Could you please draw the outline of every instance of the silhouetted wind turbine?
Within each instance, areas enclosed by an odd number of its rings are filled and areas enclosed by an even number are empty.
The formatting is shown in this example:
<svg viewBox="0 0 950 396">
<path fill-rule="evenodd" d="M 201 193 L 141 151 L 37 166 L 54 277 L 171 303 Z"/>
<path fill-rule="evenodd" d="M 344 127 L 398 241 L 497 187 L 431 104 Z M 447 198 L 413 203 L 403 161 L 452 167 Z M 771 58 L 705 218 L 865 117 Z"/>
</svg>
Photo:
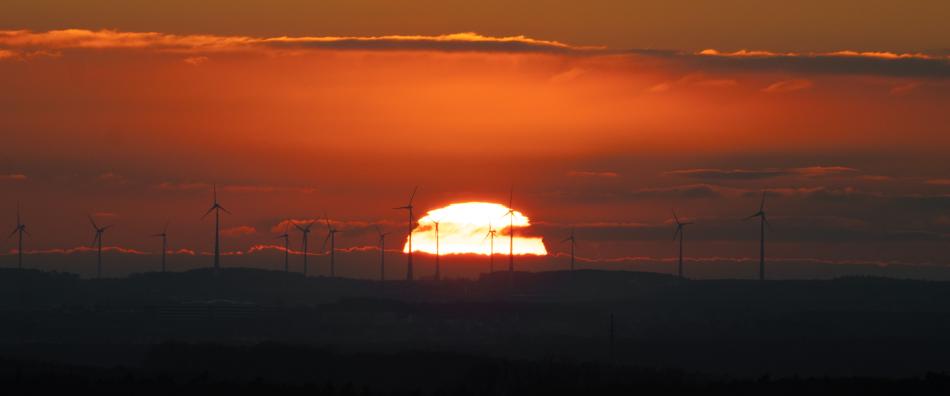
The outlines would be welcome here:
<svg viewBox="0 0 950 396">
<path fill-rule="evenodd" d="M 385 236 L 389 234 L 389 232 L 382 232 L 378 226 L 375 226 L 379 238 L 380 262 L 380 281 L 385 281 Z"/>
<path fill-rule="evenodd" d="M 493 227 L 491 222 L 489 222 L 489 229 L 484 239 L 490 239 L 490 255 L 489 253 L 490 261 L 490 273 L 494 273 L 494 240 L 496 236 L 496 231 Z"/>
<path fill-rule="evenodd" d="M 408 211 L 408 243 L 407 266 L 407 281 L 413 281 L 413 262 L 412 235 L 414 218 L 413 215 L 413 200 L 419 186 L 416 186 L 410 196 L 408 204 L 405 206 L 393 208 L 397 210 L 404 209 Z"/>
<path fill-rule="evenodd" d="M 570 241 L 571 253 L 571 259 L 570 270 L 573 271 L 575 270 L 575 250 L 576 244 L 575 231 L 572 226 L 571 232 L 569 237 L 565 238 L 561 243 Z"/>
<path fill-rule="evenodd" d="M 167 240 L 167 230 L 169 223 L 167 221 L 161 233 L 150 235 L 153 237 L 162 237 L 161 265 L 161 272 L 166 272 L 166 262 Z"/>
<path fill-rule="evenodd" d="M 440 246 L 439 229 L 440 221 L 433 221 L 435 226 L 436 244 L 436 263 L 435 274 L 434 278 L 436 281 L 440 280 Z"/>
<path fill-rule="evenodd" d="M 101 274 L 102 244 L 103 243 L 102 238 L 103 232 L 112 227 L 112 225 L 101 227 L 97 225 L 91 216 L 89 216 L 89 220 L 91 224 L 95 231 L 95 235 L 92 244 L 93 247 L 97 247 L 97 278 L 101 278 Z"/>
<path fill-rule="evenodd" d="M 12 231 L 8 237 L 8 239 L 13 237 L 14 235 L 18 235 L 18 246 L 17 250 L 18 256 L 18 269 L 22 269 L 23 249 L 23 234 L 31 235 L 26 230 L 26 225 L 22 223 L 21 219 L 20 210 L 20 204 L 18 200 L 17 205 L 17 213 L 16 226 L 14 230 Z"/>
<path fill-rule="evenodd" d="M 752 215 L 744 219 L 745 220 L 757 217 L 760 217 L 760 253 L 759 280 L 765 280 L 765 229 L 767 225 L 771 229 L 770 225 L 768 222 L 764 207 L 766 195 L 766 191 L 763 191 L 762 197 L 759 210 Z"/>
<path fill-rule="evenodd" d="M 289 232 L 289 226 L 285 228 L 285 233 L 276 237 L 278 239 L 284 239 L 285 255 L 285 261 L 284 265 L 285 269 L 285 272 L 289 272 L 289 235 L 288 230 Z"/>
<path fill-rule="evenodd" d="M 325 213 L 327 229 L 328 229 L 328 233 L 323 245 L 323 250 L 325 250 L 327 242 L 329 241 L 331 246 L 330 251 L 330 276 L 335 278 L 335 234 L 339 231 L 331 226 L 329 218 Z"/>
<path fill-rule="evenodd" d="M 678 275 L 681 279 L 684 277 L 683 272 L 683 246 L 684 230 L 685 226 L 692 224 L 694 223 L 690 222 L 681 222 L 676 214 L 674 209 L 672 212 L 676 226 L 673 236 L 673 240 L 676 241 L 677 237 L 679 238 L 678 271 Z"/>
<path fill-rule="evenodd" d="M 216 189 L 216 185 L 213 185 L 213 204 L 202 217 L 203 220 L 209 214 L 213 212 L 215 213 L 215 228 L 214 251 L 214 260 L 213 267 L 216 274 L 220 268 L 220 237 L 219 233 L 220 229 L 220 211 L 224 211 L 225 213 L 232 214 L 230 212 L 219 204 L 217 200 Z"/>
<path fill-rule="evenodd" d="M 510 244 L 509 249 L 509 266 L 508 271 L 512 274 L 514 270 L 514 266 L 513 245 L 514 235 L 513 220 L 515 212 L 512 205 L 513 199 L 513 186 L 510 193 L 509 206 L 509 210 L 502 216 L 509 216 L 510 223 L 509 226 L 509 240 Z"/>
<path fill-rule="evenodd" d="M 308 271 L 308 239 L 311 228 L 315 222 L 309 222 L 306 226 L 302 226 L 298 224 L 294 223 L 294 225 L 298 230 L 302 232 L 303 261 L 303 273 L 306 278 Z"/>
</svg>

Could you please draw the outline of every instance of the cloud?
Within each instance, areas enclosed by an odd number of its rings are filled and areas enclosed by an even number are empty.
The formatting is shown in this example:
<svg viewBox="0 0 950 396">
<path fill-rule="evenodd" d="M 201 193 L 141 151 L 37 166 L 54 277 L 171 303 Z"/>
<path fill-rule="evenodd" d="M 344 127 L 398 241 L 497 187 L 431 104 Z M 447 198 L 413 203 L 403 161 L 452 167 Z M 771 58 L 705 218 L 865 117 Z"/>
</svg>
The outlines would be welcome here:
<svg viewBox="0 0 950 396">
<path fill-rule="evenodd" d="M 950 56 L 913 53 L 842 51 L 819 53 L 782 53 L 746 50 L 725 53 L 710 48 L 697 53 L 662 50 L 613 50 L 597 46 L 576 46 L 552 40 L 542 40 L 524 36 L 493 37 L 470 32 L 439 35 L 327 36 L 292 36 L 264 37 L 210 35 L 180 35 L 157 32 L 130 32 L 111 30 L 64 29 L 36 32 L 28 30 L 0 30 L 0 59 L 26 60 L 38 56 L 59 56 L 64 51 L 84 50 L 97 51 L 113 50 L 140 51 L 146 50 L 190 55 L 183 60 L 191 65 L 206 62 L 208 54 L 227 52 L 273 52 L 295 54 L 308 50 L 407 51 L 534 53 L 551 53 L 578 56 L 632 57 L 661 59 L 703 71 L 680 80 L 658 84 L 651 91 L 658 92 L 668 90 L 679 84 L 721 88 L 736 85 L 737 81 L 731 78 L 703 78 L 701 73 L 772 72 L 803 74 L 852 74 L 929 78 L 950 78 Z M 570 69 L 551 78 L 554 83 L 570 81 L 585 73 L 583 69 Z M 802 78 L 779 84 L 773 90 L 805 86 Z"/>
<path fill-rule="evenodd" d="M 411 51 L 416 50 L 497 52 L 561 52 L 594 49 L 590 47 L 576 47 L 555 41 L 533 39 L 525 36 L 492 37 L 470 32 L 440 35 L 331 36 L 265 37 L 202 35 L 179 35 L 156 32 L 127 32 L 108 30 L 63 29 L 40 32 L 25 30 L 12 30 L 0 31 L 0 46 L 11 48 L 82 49 L 102 50 L 113 49 L 138 50 L 147 49 L 175 52 L 208 52 L 254 50 L 263 48 L 284 49 L 389 50 Z"/>
<path fill-rule="evenodd" d="M 97 218 L 101 217 L 110 218 L 116 218 L 120 216 L 117 213 L 104 211 L 97 211 L 92 214 L 93 217 L 97 217 Z"/>
<path fill-rule="evenodd" d="M 728 78 L 710 78 L 702 73 L 691 73 L 675 81 L 667 81 L 652 86 L 646 90 L 652 93 L 659 93 L 669 91 L 677 87 L 688 86 L 693 86 L 707 88 L 726 88 L 738 85 L 736 80 Z"/>
<path fill-rule="evenodd" d="M 905 83 L 897 85 L 891 88 L 889 92 L 892 95 L 899 96 L 907 94 L 916 89 L 923 84 L 919 82 L 908 82 L 910 83 Z"/>
<path fill-rule="evenodd" d="M 703 184 L 690 185 L 653 188 L 644 188 L 633 191 L 630 195 L 631 198 L 647 199 L 675 199 L 673 198 L 688 199 L 719 198 L 723 195 L 721 187 Z"/>
<path fill-rule="evenodd" d="M 317 191 L 314 187 L 275 186 L 271 185 L 252 185 L 248 184 L 228 185 L 217 185 L 218 191 L 224 192 L 247 193 L 262 193 L 285 192 L 290 192 L 306 194 L 310 194 Z M 167 191 L 210 191 L 213 186 L 211 183 L 199 182 L 163 182 L 153 186 L 155 189 Z"/>
<path fill-rule="evenodd" d="M 126 180 L 124 176 L 115 173 L 111 171 L 105 172 L 97 176 L 97 180 L 101 182 L 110 183 L 124 183 Z"/>
<path fill-rule="evenodd" d="M 29 179 L 26 175 L 18 173 L 11 173 L 7 174 L 0 174 L 0 181 L 25 181 Z"/>
<path fill-rule="evenodd" d="M 933 185 L 950 186 L 950 179 L 946 179 L 940 178 L 938 179 L 931 179 L 926 181 L 925 183 L 928 184 Z"/>
<path fill-rule="evenodd" d="M 674 176 L 678 176 L 702 180 L 758 180 L 789 176 L 793 176 L 816 177 L 834 175 L 845 173 L 857 172 L 857 169 L 843 166 L 810 166 L 812 167 L 784 168 L 744 169 L 730 169 L 708 168 L 685 169 L 669 171 L 663 174 Z"/>
<path fill-rule="evenodd" d="M 209 58 L 205 56 L 193 56 L 191 57 L 187 57 L 182 61 L 193 66 L 197 66 L 207 62 Z"/>
<path fill-rule="evenodd" d="M 762 92 L 769 93 L 784 93 L 797 91 L 811 88 L 813 84 L 809 79 L 802 79 L 794 79 L 779 81 L 769 85 L 761 90 Z"/>
<path fill-rule="evenodd" d="M 374 227 L 377 226 L 384 229 L 393 226 L 394 223 L 387 221 L 377 221 L 373 222 L 363 221 L 341 221 L 331 219 L 330 222 L 333 227 L 340 231 L 355 232 L 360 232 L 373 230 L 375 233 Z M 315 224 L 313 231 L 325 230 L 325 226 L 326 219 L 320 218 L 313 218 L 309 219 L 285 219 L 280 221 L 269 229 L 273 233 L 282 233 L 286 230 L 294 231 L 294 225 L 305 225 L 311 223 Z M 403 227 L 404 223 L 400 222 L 395 224 Z"/>
<path fill-rule="evenodd" d="M 603 178 L 614 178 L 619 176 L 619 174 L 615 172 L 609 171 L 570 171 L 566 173 L 566 175 L 572 177 Z"/>
<path fill-rule="evenodd" d="M 78 246 L 80 247 L 66 248 L 58 248 L 29 250 L 24 250 L 24 254 L 30 255 L 39 254 L 48 254 L 69 255 L 79 253 L 94 252 L 98 249 L 87 246 Z M 146 255 L 150 253 L 134 249 L 117 246 L 102 246 L 102 252 L 110 252 L 126 254 L 142 255 Z M 15 249 L 9 252 L 8 254 L 12 254 L 17 253 Z"/>
<path fill-rule="evenodd" d="M 220 230 L 220 235 L 228 237 L 236 237 L 255 234 L 257 232 L 256 228 L 252 226 L 242 225 L 243 226 L 238 226 L 227 228 Z"/>
<path fill-rule="evenodd" d="M 860 179 L 868 181 L 882 182 L 893 181 L 895 180 L 895 178 L 890 176 L 882 175 L 864 175 L 860 177 Z"/>
<path fill-rule="evenodd" d="M 776 72 L 811 74 L 850 74 L 875 75 L 895 77 L 950 78 L 950 56 L 915 53 L 868 52 L 853 51 L 790 53 L 780 53 L 764 51 L 748 51 L 722 52 L 712 49 L 707 49 L 695 54 L 666 54 L 671 58 L 676 57 L 697 67 L 710 70 Z"/>
<path fill-rule="evenodd" d="M 563 72 L 557 74 L 551 77 L 549 81 L 553 84 L 561 84 L 576 80 L 579 77 L 587 72 L 586 70 L 579 68 L 575 67 Z"/>
</svg>

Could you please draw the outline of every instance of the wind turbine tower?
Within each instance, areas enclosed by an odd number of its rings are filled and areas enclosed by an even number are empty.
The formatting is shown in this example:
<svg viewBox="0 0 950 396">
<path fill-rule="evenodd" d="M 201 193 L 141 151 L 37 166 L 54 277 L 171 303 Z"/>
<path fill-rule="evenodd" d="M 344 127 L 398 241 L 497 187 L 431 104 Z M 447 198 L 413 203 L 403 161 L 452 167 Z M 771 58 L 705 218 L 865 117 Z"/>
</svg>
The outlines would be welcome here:
<svg viewBox="0 0 950 396">
<path fill-rule="evenodd" d="M 284 239 L 285 256 L 284 265 L 285 273 L 290 271 L 289 270 L 289 225 L 283 234 L 276 237 L 276 239 Z"/>
<path fill-rule="evenodd" d="M 323 249 L 326 250 L 326 245 L 329 240 L 330 243 L 330 276 L 335 278 L 335 234 L 340 231 L 332 227 L 328 216 L 325 214 L 328 233 L 326 238 L 324 241 Z"/>
<path fill-rule="evenodd" d="M 440 247 L 439 228 L 440 222 L 436 221 L 433 221 L 435 227 L 436 245 L 436 263 L 435 274 L 434 278 L 436 281 L 440 280 Z"/>
<path fill-rule="evenodd" d="M 513 273 L 514 269 L 514 262 L 513 247 L 514 233 L 513 221 L 515 212 L 512 205 L 513 199 L 513 187 L 510 193 L 509 205 L 509 209 L 504 216 L 509 216 L 509 257 L 509 267 L 508 269 L 509 273 Z"/>
<path fill-rule="evenodd" d="M 161 271 L 162 273 L 166 272 L 166 263 L 167 241 L 167 234 L 168 222 L 166 222 L 162 232 L 157 234 L 153 234 L 152 237 L 162 237 L 161 264 Z"/>
<path fill-rule="evenodd" d="M 210 213 L 214 212 L 215 216 L 214 254 L 213 268 L 215 273 L 219 272 L 220 266 L 220 212 L 223 211 L 226 213 L 231 214 L 230 212 L 219 204 L 217 200 L 216 190 L 216 186 L 213 184 L 213 204 L 204 215 L 202 219 L 206 217 Z"/>
<path fill-rule="evenodd" d="M 413 208 L 413 200 L 419 186 L 416 186 L 411 194 L 407 205 L 400 207 L 392 208 L 398 210 L 408 210 L 408 243 L 407 266 L 407 280 L 412 281 L 414 276 L 413 273 L 413 263 L 412 234 L 414 226 Z"/>
<path fill-rule="evenodd" d="M 378 244 L 379 242 L 380 260 L 380 282 L 385 281 L 385 236 L 389 234 L 389 232 L 383 233 L 377 225 L 376 230 L 379 237 Z"/>
<path fill-rule="evenodd" d="M 314 222 L 309 222 L 306 226 L 302 226 L 298 224 L 294 223 L 294 225 L 298 230 L 302 232 L 303 261 L 303 275 L 306 277 L 308 273 L 308 237 Z M 286 241 L 284 246 L 287 246 Z"/>
<path fill-rule="evenodd" d="M 683 248 L 684 230 L 685 226 L 692 224 L 694 223 L 690 222 L 681 222 L 674 210 L 673 212 L 672 212 L 676 226 L 673 236 L 673 240 L 675 241 L 679 238 L 678 249 L 678 267 L 677 271 L 680 278 L 684 278 L 683 269 Z"/>
<path fill-rule="evenodd" d="M 575 269 L 575 250 L 576 244 L 575 231 L 572 227 L 570 236 L 561 241 L 563 242 L 570 242 L 570 247 L 571 251 L 570 252 L 571 256 L 570 269 L 573 272 Z"/>
<path fill-rule="evenodd" d="M 89 220 L 91 224 L 95 231 L 95 235 L 92 244 L 95 247 L 97 247 L 97 279 L 101 278 L 102 249 L 102 236 L 104 232 L 108 229 L 112 227 L 112 225 L 101 227 L 97 225 L 91 216 L 89 216 Z"/>
<path fill-rule="evenodd" d="M 23 234 L 31 235 L 26 230 L 26 225 L 22 223 L 20 212 L 20 204 L 18 200 L 17 205 L 17 213 L 16 226 L 15 228 L 8 237 L 8 239 L 16 235 L 18 236 L 17 245 L 18 269 L 22 269 L 23 265 Z"/>
<path fill-rule="evenodd" d="M 746 220 L 751 219 L 756 217 L 760 217 L 760 252 L 759 275 L 759 280 L 765 280 L 765 230 L 767 225 L 771 230 L 771 227 L 768 221 L 764 208 L 766 193 L 767 192 L 763 191 L 762 197 L 759 209 L 756 213 L 744 219 Z"/>
<path fill-rule="evenodd" d="M 490 255 L 489 253 L 490 261 L 490 273 L 494 273 L 494 240 L 496 236 L 496 231 L 493 227 L 491 222 L 489 222 L 489 229 L 484 239 L 490 239 Z"/>
</svg>

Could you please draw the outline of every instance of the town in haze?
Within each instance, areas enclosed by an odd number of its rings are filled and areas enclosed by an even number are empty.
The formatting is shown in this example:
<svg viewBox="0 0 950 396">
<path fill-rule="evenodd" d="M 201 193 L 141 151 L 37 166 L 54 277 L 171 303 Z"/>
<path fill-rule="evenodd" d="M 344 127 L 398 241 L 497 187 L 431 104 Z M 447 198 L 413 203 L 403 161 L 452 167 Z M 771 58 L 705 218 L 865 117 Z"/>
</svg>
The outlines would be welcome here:
<svg viewBox="0 0 950 396">
<path fill-rule="evenodd" d="M 506 394 L 946 394 L 950 389 L 950 170 L 950 5 L 943 1 L 803 1 L 792 4 L 632 0 L 543 1 L 201 1 L 7 0 L 0 15 L 0 301 L 0 387 L 5 394 L 110 393 L 393 395 Z"/>
</svg>

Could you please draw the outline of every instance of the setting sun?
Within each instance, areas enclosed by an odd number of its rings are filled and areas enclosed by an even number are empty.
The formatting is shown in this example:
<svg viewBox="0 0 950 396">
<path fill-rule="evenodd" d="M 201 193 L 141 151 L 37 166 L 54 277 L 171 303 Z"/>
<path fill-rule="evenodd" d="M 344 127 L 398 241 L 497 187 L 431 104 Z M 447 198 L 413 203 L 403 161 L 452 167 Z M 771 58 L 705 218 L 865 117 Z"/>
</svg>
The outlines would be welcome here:
<svg viewBox="0 0 950 396">
<path fill-rule="evenodd" d="M 492 245 L 487 237 L 490 227 L 496 230 L 494 253 L 505 255 L 509 253 L 510 226 L 524 229 L 530 226 L 529 218 L 518 211 L 514 211 L 513 220 L 506 215 L 510 209 L 501 204 L 481 202 L 454 203 L 442 208 L 432 210 L 418 220 L 417 226 L 413 231 L 413 251 L 436 254 L 436 240 L 435 223 L 439 222 L 439 250 L 441 254 L 473 254 L 490 255 Z M 546 255 L 547 252 L 541 237 L 521 236 L 516 232 L 514 239 L 514 255 Z M 404 252 L 408 251 L 408 243 L 403 248 Z"/>
</svg>

